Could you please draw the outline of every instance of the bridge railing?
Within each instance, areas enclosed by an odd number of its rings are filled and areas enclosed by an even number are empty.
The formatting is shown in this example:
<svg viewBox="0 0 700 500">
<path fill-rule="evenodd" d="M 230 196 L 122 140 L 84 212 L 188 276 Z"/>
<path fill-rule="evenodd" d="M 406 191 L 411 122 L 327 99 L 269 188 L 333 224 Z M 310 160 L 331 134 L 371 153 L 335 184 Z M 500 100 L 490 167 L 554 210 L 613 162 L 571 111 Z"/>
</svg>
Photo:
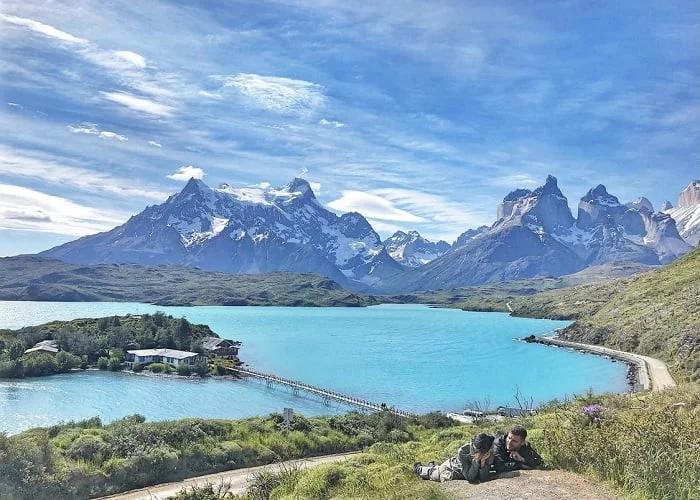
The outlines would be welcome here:
<svg viewBox="0 0 700 500">
<path fill-rule="evenodd" d="M 299 388 L 333 399 L 365 408 L 380 411 L 389 411 L 399 416 L 408 417 L 412 416 L 411 413 L 351 396 L 311 385 L 305 383 L 250 369 L 244 368 L 238 368 L 227 367 L 228 370 L 239 372 L 243 374 L 252 376 L 294 387 Z"/>
</svg>

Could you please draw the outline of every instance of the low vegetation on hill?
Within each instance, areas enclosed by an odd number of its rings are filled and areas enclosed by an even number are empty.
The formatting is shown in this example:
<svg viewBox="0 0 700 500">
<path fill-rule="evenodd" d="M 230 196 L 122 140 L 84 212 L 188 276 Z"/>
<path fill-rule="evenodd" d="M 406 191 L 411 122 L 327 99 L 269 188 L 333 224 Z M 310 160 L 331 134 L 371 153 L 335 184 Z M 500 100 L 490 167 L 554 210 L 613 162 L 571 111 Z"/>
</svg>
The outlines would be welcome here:
<svg viewBox="0 0 700 500">
<path fill-rule="evenodd" d="M 175 318 L 159 312 L 150 314 L 92 319 L 78 319 L 70 321 L 55 321 L 36 326 L 25 327 L 18 330 L 0 330 L 0 378 L 18 378 L 26 376 L 38 376 L 69 371 L 77 367 L 85 368 L 93 366 L 114 371 L 123 369 L 125 350 L 132 349 L 168 348 L 196 352 L 201 352 L 201 339 L 209 336 L 218 337 L 208 326 L 193 324 L 183 318 Z M 25 350 L 44 340 L 54 340 L 62 350 L 56 354 L 32 353 L 24 354 Z M 207 371 L 205 365 L 204 369 L 195 367 L 199 371 Z"/>
<path fill-rule="evenodd" d="M 362 449 L 366 451 L 346 461 L 304 470 L 288 467 L 255 475 L 250 489 L 246 495 L 227 494 L 214 488 L 199 488 L 180 493 L 178 500 L 251 500 L 297 498 L 446 499 L 451 495 L 438 484 L 420 480 L 412 471 L 414 461 L 441 461 L 455 454 L 458 447 L 480 431 L 499 435 L 517 422 L 529 429 L 528 438 L 543 456 L 548 466 L 584 474 L 614 486 L 626 498 L 692 500 L 700 488 L 700 442 L 693 438 L 700 433 L 700 388 L 688 384 L 661 392 L 642 395 L 583 395 L 566 402 L 552 402 L 534 416 L 461 425 L 437 413 L 407 420 L 385 412 L 368 415 L 352 412 L 342 416 L 309 418 L 295 414 L 287 431 L 280 414 L 238 421 L 187 419 L 170 422 L 146 422 L 138 415 L 104 425 L 97 419 L 28 431 L 15 436 L 0 435 L 0 497 L 20 500 L 32 498 L 79 499 L 198 475 L 301 457 Z M 508 489 L 507 479 L 498 479 Z"/>
<path fill-rule="evenodd" d="M 365 306 L 377 303 L 372 297 L 348 291 L 332 280 L 316 274 L 281 272 L 253 275 L 239 275 L 203 271 L 196 268 L 177 266 L 145 267 L 127 264 L 80 265 L 34 256 L 0 258 L 0 300 L 66 301 L 71 302 L 100 301 L 141 302 L 162 305 L 219 305 L 282 306 Z"/>
<path fill-rule="evenodd" d="M 147 422 L 137 414 L 104 426 L 98 418 L 46 428 L 35 429 L 10 437 L 0 434 L 0 499 L 81 499 L 214 472 L 270 463 L 274 461 L 362 449 L 376 442 L 406 442 L 417 438 L 419 428 L 453 425 L 453 421 L 435 414 L 409 421 L 385 412 L 368 415 L 353 412 L 340 416 L 308 419 L 295 413 L 287 429 L 280 414 L 237 421 L 193 419 L 165 422 Z"/>
<path fill-rule="evenodd" d="M 528 298 L 516 298 L 510 303 L 515 315 L 568 319 L 576 319 L 575 323 L 561 332 L 565 339 L 602 345 L 664 359 L 677 377 L 696 382 L 700 380 L 700 247 L 692 252 L 662 268 L 626 279 L 597 284 L 541 293 Z"/>
</svg>

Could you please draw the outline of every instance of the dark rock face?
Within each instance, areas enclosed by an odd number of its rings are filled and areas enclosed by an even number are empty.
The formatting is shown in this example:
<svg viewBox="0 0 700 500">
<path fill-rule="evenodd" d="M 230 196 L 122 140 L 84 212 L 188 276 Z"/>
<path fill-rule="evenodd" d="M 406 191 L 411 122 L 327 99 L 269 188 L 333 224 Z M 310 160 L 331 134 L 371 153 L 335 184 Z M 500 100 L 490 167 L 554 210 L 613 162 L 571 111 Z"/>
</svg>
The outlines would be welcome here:
<svg viewBox="0 0 700 500">
<path fill-rule="evenodd" d="M 357 213 L 349 213 L 339 217 L 322 207 L 317 201 L 308 183 L 302 179 L 295 179 L 286 186 L 276 189 L 235 189 L 225 185 L 215 191 L 200 180 L 191 179 L 180 193 L 170 197 L 165 203 L 148 208 L 122 225 L 108 232 L 86 237 L 46 251 L 42 255 L 76 263 L 131 263 L 144 265 L 175 264 L 194 266 L 207 270 L 241 273 L 258 273 L 276 271 L 317 272 L 345 284 L 376 281 L 371 275 L 374 269 L 390 267 L 378 236 L 363 216 Z"/>
<path fill-rule="evenodd" d="M 479 227 L 476 229 L 470 229 L 461 234 L 453 244 L 451 248 L 457 248 L 463 246 L 470 241 L 478 238 L 484 235 L 489 231 L 489 227 L 484 225 Z"/>
</svg>

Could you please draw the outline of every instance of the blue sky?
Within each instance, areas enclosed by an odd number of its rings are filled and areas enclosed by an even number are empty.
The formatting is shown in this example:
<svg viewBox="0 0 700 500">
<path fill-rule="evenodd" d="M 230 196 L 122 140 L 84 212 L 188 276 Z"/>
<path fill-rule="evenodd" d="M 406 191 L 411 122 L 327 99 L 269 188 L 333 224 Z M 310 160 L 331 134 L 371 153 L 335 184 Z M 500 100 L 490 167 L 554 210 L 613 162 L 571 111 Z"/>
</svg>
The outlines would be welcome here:
<svg viewBox="0 0 700 500">
<path fill-rule="evenodd" d="M 698 2 L 590 1 L 467 2 L 411 1 L 359 2 L 348 0 L 218 2 L 48 1 L 2 0 L 0 22 L 0 256 L 39 251 L 86 234 L 109 229 L 182 188 L 189 175 L 200 176 L 210 186 L 284 185 L 297 175 L 310 180 L 320 202 L 338 212 L 361 211 L 384 238 L 397 229 L 415 229 L 430 239 L 454 240 L 464 230 L 495 221 L 496 206 L 511 189 L 541 186 L 549 173 L 555 175 L 573 210 L 587 190 L 601 182 L 624 203 L 644 194 L 657 208 L 664 199 L 676 203 L 679 192 L 700 175 L 700 75 L 700 8 Z"/>
</svg>

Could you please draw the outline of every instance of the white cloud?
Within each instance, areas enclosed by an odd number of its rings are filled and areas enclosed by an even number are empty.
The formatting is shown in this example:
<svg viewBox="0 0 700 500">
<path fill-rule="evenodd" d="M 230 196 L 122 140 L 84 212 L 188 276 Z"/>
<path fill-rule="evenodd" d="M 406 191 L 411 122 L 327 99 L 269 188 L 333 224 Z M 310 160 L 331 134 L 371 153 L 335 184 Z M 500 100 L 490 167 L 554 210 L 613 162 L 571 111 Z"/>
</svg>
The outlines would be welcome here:
<svg viewBox="0 0 700 500">
<path fill-rule="evenodd" d="M 99 92 L 108 100 L 123 105 L 132 110 L 160 117 L 170 117 L 176 109 L 174 107 L 152 101 L 147 99 L 141 98 L 125 92 Z"/>
<path fill-rule="evenodd" d="M 82 45 L 89 44 L 87 40 L 74 36 L 66 32 L 60 30 L 52 26 L 30 19 L 15 16 L 11 16 L 0 14 L 0 19 L 1 19 L 11 24 L 28 28 L 37 33 L 69 43 Z"/>
<path fill-rule="evenodd" d="M 143 189 L 132 179 L 118 179 L 104 172 L 99 172 L 77 167 L 66 166 L 51 160 L 42 159 L 23 154 L 11 149 L 0 146 L 0 173 L 10 177 L 39 179 L 47 183 L 65 186 L 70 186 L 87 192 L 98 193 L 110 193 L 125 198 L 135 198 L 150 199 L 162 201 L 167 198 L 168 194 L 153 190 Z"/>
<path fill-rule="evenodd" d="M 49 195 L 42 192 L 11 184 L 0 184 L 0 229 L 7 230 L 20 230 L 44 232 L 80 236 L 108 230 L 122 223 L 127 219 L 128 215 L 114 212 L 104 211 L 78 204 L 65 198 Z"/>
<path fill-rule="evenodd" d="M 494 186 L 504 187 L 509 189 L 526 188 L 536 187 L 541 183 L 528 174 L 512 174 L 514 175 L 501 176 L 490 179 L 489 183 Z"/>
<path fill-rule="evenodd" d="M 325 102 L 324 90 L 321 85 L 302 80 L 298 80 L 282 77 L 276 77 L 242 73 L 237 75 L 217 78 L 223 80 L 223 87 L 233 89 L 248 99 L 251 105 L 257 107 L 284 114 L 298 114 L 303 115 L 323 106 Z"/>
<path fill-rule="evenodd" d="M 148 143 L 150 145 L 158 148 L 162 148 L 162 144 L 157 141 L 153 140 L 149 140 Z"/>
<path fill-rule="evenodd" d="M 332 120 L 328 120 L 324 118 L 324 119 L 319 120 L 318 124 L 325 126 L 331 126 L 336 128 L 340 128 L 345 127 L 345 124 L 341 122 Z"/>
<path fill-rule="evenodd" d="M 182 166 L 174 173 L 166 176 L 167 178 L 178 181 L 187 181 L 193 178 L 198 179 L 202 179 L 205 174 L 203 169 L 197 167 L 191 166 Z"/>
<path fill-rule="evenodd" d="M 271 183 L 267 182 L 261 182 L 257 184 L 255 184 L 251 187 L 259 188 L 265 190 L 271 187 Z"/>
<path fill-rule="evenodd" d="M 102 131 L 98 129 L 97 124 L 85 122 L 78 127 L 74 126 L 68 126 L 69 130 L 74 133 L 92 135 L 96 136 L 103 139 L 115 139 L 121 142 L 128 141 L 128 137 L 116 133 L 111 131 Z"/>
<path fill-rule="evenodd" d="M 7 105 L 12 107 L 16 107 L 20 109 L 24 109 L 23 106 L 17 103 L 11 102 L 7 102 Z"/>
<path fill-rule="evenodd" d="M 327 204 L 329 207 L 340 212 L 360 212 L 366 217 L 376 219 L 409 222 L 424 222 L 424 219 L 394 206 L 392 202 L 378 195 L 365 192 L 348 190 L 342 192 L 342 197 Z"/>
<path fill-rule="evenodd" d="M 311 188 L 315 195 L 318 195 L 321 191 L 322 188 L 322 184 L 318 182 L 309 182 L 309 184 Z"/>
<path fill-rule="evenodd" d="M 113 54 L 118 58 L 129 63 L 134 66 L 140 68 L 144 68 L 147 66 L 147 62 L 145 58 L 139 54 L 131 51 L 112 51 Z"/>
</svg>

